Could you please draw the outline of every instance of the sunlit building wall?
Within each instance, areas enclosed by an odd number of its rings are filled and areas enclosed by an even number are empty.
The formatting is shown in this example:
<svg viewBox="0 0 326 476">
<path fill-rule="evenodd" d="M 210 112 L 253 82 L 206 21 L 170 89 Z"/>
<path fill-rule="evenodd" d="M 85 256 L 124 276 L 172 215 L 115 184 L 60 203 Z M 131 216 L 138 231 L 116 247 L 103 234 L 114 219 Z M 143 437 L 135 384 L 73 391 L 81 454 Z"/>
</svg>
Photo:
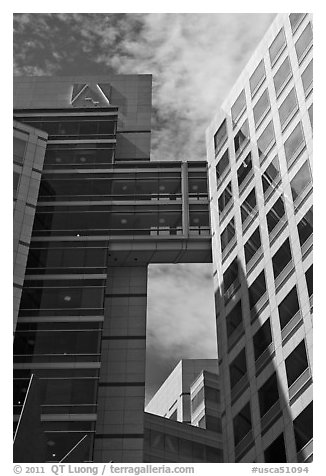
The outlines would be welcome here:
<svg viewBox="0 0 326 476">
<path fill-rule="evenodd" d="M 209 170 L 213 260 L 220 377 L 224 457 L 226 462 L 307 462 L 312 460 L 312 265 L 312 15 L 293 13 L 278 15 L 235 84 L 207 131 L 207 151 Z"/>
</svg>

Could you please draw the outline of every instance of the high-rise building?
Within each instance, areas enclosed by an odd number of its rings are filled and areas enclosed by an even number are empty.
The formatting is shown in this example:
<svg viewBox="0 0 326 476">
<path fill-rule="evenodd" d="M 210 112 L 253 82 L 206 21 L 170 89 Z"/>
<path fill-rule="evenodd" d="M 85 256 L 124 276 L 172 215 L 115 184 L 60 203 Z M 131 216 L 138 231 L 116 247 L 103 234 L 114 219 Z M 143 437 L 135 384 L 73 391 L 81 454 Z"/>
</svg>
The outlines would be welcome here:
<svg viewBox="0 0 326 476">
<path fill-rule="evenodd" d="M 30 185 L 32 198 L 27 197 L 25 209 L 15 215 L 15 229 L 24 249 L 25 261 L 18 269 L 20 293 L 16 295 L 18 315 L 14 344 L 14 422 L 18 426 L 14 461 L 60 461 L 67 456 L 75 461 L 143 462 L 146 331 L 147 271 L 148 263 L 211 262 L 211 255 L 206 162 L 150 162 L 151 75 L 125 75 L 108 77 L 17 78 L 14 87 L 14 114 L 16 130 L 31 131 L 30 142 L 36 143 L 40 153 L 28 142 L 26 154 L 14 154 L 15 169 L 22 164 L 22 178 L 17 188 L 17 200 Z M 36 441 L 34 456 L 31 447 L 27 458 L 25 440 L 31 432 L 31 425 L 39 428 L 45 438 L 30 438 L 29 443 Z M 34 414 L 34 423 L 26 417 Z M 39 446 L 44 441 L 45 450 Z"/>
<path fill-rule="evenodd" d="M 218 342 L 220 383 L 222 395 L 222 421 L 224 454 L 225 462 L 309 462 L 312 457 L 312 234 L 312 20 L 311 14 L 293 13 L 278 15 L 235 84 L 207 131 L 207 151 L 209 167 L 210 202 Z"/>
</svg>

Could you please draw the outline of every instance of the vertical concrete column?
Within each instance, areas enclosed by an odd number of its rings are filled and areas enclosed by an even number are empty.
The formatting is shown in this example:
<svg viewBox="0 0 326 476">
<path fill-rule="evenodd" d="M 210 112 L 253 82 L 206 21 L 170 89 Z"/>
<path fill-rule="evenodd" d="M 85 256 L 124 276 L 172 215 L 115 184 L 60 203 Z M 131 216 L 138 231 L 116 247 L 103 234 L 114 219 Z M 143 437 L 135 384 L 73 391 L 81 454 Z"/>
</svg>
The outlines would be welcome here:
<svg viewBox="0 0 326 476">
<path fill-rule="evenodd" d="M 96 431 L 94 446 L 94 462 L 142 462 L 143 454 L 145 379 L 146 327 L 147 289 L 147 266 L 139 267 L 113 267 L 108 270 L 101 352 L 101 367 L 98 394 L 98 405 Z"/>
</svg>

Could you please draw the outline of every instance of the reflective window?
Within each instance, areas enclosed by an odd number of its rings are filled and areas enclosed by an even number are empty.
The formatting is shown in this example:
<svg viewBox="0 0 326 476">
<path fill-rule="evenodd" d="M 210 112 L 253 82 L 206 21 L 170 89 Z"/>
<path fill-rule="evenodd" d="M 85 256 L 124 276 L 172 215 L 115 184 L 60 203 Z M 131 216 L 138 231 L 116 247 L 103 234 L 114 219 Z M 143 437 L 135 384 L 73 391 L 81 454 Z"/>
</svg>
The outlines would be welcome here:
<svg viewBox="0 0 326 476">
<path fill-rule="evenodd" d="M 245 260 L 247 265 L 255 255 L 261 247 L 261 240 L 259 228 L 258 226 L 257 228 L 252 234 L 245 244 L 244 248 L 245 256 Z"/>
<path fill-rule="evenodd" d="M 222 213 L 232 200 L 232 189 L 231 182 L 229 182 L 229 183 L 220 196 L 218 200 L 218 206 L 220 214 Z"/>
<path fill-rule="evenodd" d="M 280 224 L 286 223 L 286 220 L 284 202 L 282 196 L 275 202 L 275 203 L 271 209 L 267 214 L 266 216 L 268 231 L 270 235 L 274 229 Z"/>
<path fill-rule="evenodd" d="M 215 134 L 214 137 L 215 154 L 217 154 L 221 149 L 227 140 L 227 126 L 226 121 L 225 119 Z"/>
<path fill-rule="evenodd" d="M 246 356 L 245 348 L 244 347 L 237 356 L 238 357 L 235 357 L 230 365 L 230 379 L 231 389 L 238 383 L 243 376 L 247 373 Z"/>
<path fill-rule="evenodd" d="M 247 177 L 252 175 L 253 166 L 252 164 L 251 153 L 249 153 L 240 166 L 237 171 L 237 176 L 239 189 L 241 190 L 247 181 Z"/>
<path fill-rule="evenodd" d="M 264 452 L 264 455 L 265 463 L 274 463 L 287 462 L 287 460 L 284 440 L 283 433 L 281 433 L 281 435 L 274 440 L 267 448 Z"/>
<path fill-rule="evenodd" d="M 299 25 L 306 14 L 307 13 L 291 13 L 289 16 L 292 32 L 294 33 Z"/>
<path fill-rule="evenodd" d="M 245 121 L 237 133 L 234 138 L 234 145 L 236 154 L 239 155 L 246 145 L 248 144 L 249 140 L 249 129 L 248 120 L 245 120 Z"/>
<path fill-rule="evenodd" d="M 223 272 L 223 276 L 224 292 L 230 288 L 238 279 L 238 260 L 239 259 L 235 258 L 224 273 Z"/>
<path fill-rule="evenodd" d="M 311 402 L 293 421 L 294 432 L 297 452 L 298 452 L 302 449 L 312 440 L 313 436 L 313 402 Z"/>
<path fill-rule="evenodd" d="M 227 149 L 219 161 L 216 166 L 216 172 L 217 184 L 218 186 L 221 182 L 221 179 L 225 173 L 226 171 L 230 169 L 229 154 L 228 149 Z"/>
<path fill-rule="evenodd" d="M 256 216 L 257 208 L 256 210 L 257 204 L 255 191 L 254 187 L 252 190 L 247 196 L 241 205 L 241 218 L 243 226 L 247 221 L 249 221 L 252 219 Z"/>
<path fill-rule="evenodd" d="M 257 102 L 253 109 L 254 118 L 256 129 L 260 123 L 262 118 L 264 117 L 266 113 L 270 108 L 270 103 L 269 96 L 267 88 Z"/>
<path fill-rule="evenodd" d="M 294 87 L 289 93 L 282 103 L 279 108 L 279 114 L 282 131 L 284 129 L 288 123 L 289 119 L 294 116 L 294 112 L 298 110 L 298 102 L 296 92 Z"/>
<path fill-rule="evenodd" d="M 293 201 L 295 201 L 300 197 L 307 187 L 309 187 L 312 183 L 312 179 L 310 169 L 308 162 L 307 160 L 302 166 L 294 177 L 290 182 Z"/>
<path fill-rule="evenodd" d="M 290 61 L 288 57 L 286 57 L 274 76 L 273 81 L 274 79 L 274 83 L 276 95 L 277 97 L 283 89 L 283 87 L 287 82 L 292 75 L 292 70 Z"/>
<path fill-rule="evenodd" d="M 310 22 L 309 22 L 295 44 L 296 53 L 297 53 L 298 62 L 300 63 L 302 59 L 303 59 L 308 49 L 312 43 L 313 37 L 312 27 Z"/>
<path fill-rule="evenodd" d="M 264 270 L 263 270 L 254 281 L 250 286 L 248 290 L 249 294 L 249 297 L 250 309 L 253 309 L 254 307 L 258 302 L 264 295 L 266 292 L 266 286 L 265 275 Z"/>
<path fill-rule="evenodd" d="M 243 89 L 242 91 L 235 102 L 231 109 L 231 115 L 233 124 L 236 124 L 238 119 L 246 108 L 246 101 L 245 92 Z"/>
<path fill-rule="evenodd" d="M 191 400 L 191 407 L 193 413 L 204 401 L 204 387 L 202 387 L 193 397 Z"/>
<path fill-rule="evenodd" d="M 259 404 L 261 417 L 266 414 L 271 407 L 278 401 L 279 397 L 277 379 L 276 373 L 273 373 L 271 377 L 269 377 L 267 381 L 262 385 L 258 391 Z"/>
<path fill-rule="evenodd" d="M 224 230 L 221 234 L 220 241 L 221 239 L 221 246 L 222 254 L 230 242 L 232 242 L 235 237 L 235 233 L 234 218 L 232 218 Z"/>
<path fill-rule="evenodd" d="M 299 235 L 300 245 L 303 246 L 304 244 L 313 233 L 313 208 L 311 207 L 304 216 L 299 222 L 297 226 Z"/>
<path fill-rule="evenodd" d="M 277 187 L 280 181 L 280 172 L 278 156 L 277 155 L 263 173 L 262 178 L 262 183 L 263 187 L 264 195 L 269 195 L 269 193 Z"/>
<path fill-rule="evenodd" d="M 313 127 L 313 104 L 311 104 L 311 105 L 308 109 L 308 113 L 312 129 Z"/>
<path fill-rule="evenodd" d="M 268 318 L 264 323 L 257 331 L 254 335 L 253 338 L 254 350 L 255 360 L 257 360 L 272 342 L 272 335 L 271 330 L 270 321 Z"/>
<path fill-rule="evenodd" d="M 20 174 L 14 171 L 13 172 L 13 188 L 14 192 L 17 191 L 20 179 Z"/>
<path fill-rule="evenodd" d="M 273 123 L 271 120 L 260 136 L 257 141 L 258 150 L 261 163 L 263 160 L 265 155 L 270 148 L 271 144 L 275 142 L 275 135 L 274 130 Z"/>
<path fill-rule="evenodd" d="M 18 163 L 21 164 L 24 162 L 24 158 L 27 144 L 27 142 L 19 138 L 15 137 L 13 139 L 13 160 Z"/>
<path fill-rule="evenodd" d="M 274 255 L 272 259 L 272 260 L 274 275 L 275 280 L 291 261 L 292 257 L 289 239 L 287 238 L 285 241 Z"/>
<path fill-rule="evenodd" d="M 235 331 L 239 328 L 243 329 L 242 311 L 242 307 L 241 300 L 238 301 L 238 302 L 229 313 L 226 317 L 227 335 L 228 339 L 230 338 Z"/>
<path fill-rule="evenodd" d="M 270 59 L 272 66 L 274 65 L 280 54 L 286 46 L 286 40 L 285 36 L 284 29 L 282 28 L 274 40 L 269 48 L 269 51 Z"/>
<path fill-rule="evenodd" d="M 289 388 L 308 367 L 308 362 L 305 344 L 304 339 L 300 343 L 285 360 L 285 364 L 288 384 Z"/>
<path fill-rule="evenodd" d="M 266 75 L 265 70 L 264 62 L 265 61 L 261 60 L 254 72 L 250 78 L 250 89 L 252 97 L 257 90 L 259 86 L 262 82 Z"/>
<path fill-rule="evenodd" d="M 295 159 L 299 150 L 301 150 L 301 146 L 305 143 L 305 140 L 301 121 L 300 121 L 285 142 L 284 145 L 285 154 L 288 165 L 290 166 Z"/>
<path fill-rule="evenodd" d="M 313 79 L 313 60 L 310 61 L 310 62 L 303 72 L 301 76 L 303 87 L 305 94 L 306 98 L 310 92 L 312 87 Z"/>
<path fill-rule="evenodd" d="M 300 308 L 299 304 L 297 290 L 295 285 L 294 287 L 281 302 L 278 307 L 279 317 L 281 328 L 282 330 L 292 318 L 298 312 Z"/>
<path fill-rule="evenodd" d="M 248 402 L 236 416 L 233 420 L 233 424 L 234 442 L 235 446 L 244 438 L 251 429 L 252 425 L 251 422 L 251 418 L 250 403 Z"/>
<path fill-rule="evenodd" d="M 311 265 L 308 269 L 305 274 L 305 276 L 308 292 L 309 297 L 311 297 L 313 294 L 313 265 Z"/>
<path fill-rule="evenodd" d="M 113 162 L 115 144 L 107 143 L 100 143 L 96 144 L 49 144 L 47 147 L 44 160 L 44 169 L 87 168 L 104 168 Z"/>
</svg>

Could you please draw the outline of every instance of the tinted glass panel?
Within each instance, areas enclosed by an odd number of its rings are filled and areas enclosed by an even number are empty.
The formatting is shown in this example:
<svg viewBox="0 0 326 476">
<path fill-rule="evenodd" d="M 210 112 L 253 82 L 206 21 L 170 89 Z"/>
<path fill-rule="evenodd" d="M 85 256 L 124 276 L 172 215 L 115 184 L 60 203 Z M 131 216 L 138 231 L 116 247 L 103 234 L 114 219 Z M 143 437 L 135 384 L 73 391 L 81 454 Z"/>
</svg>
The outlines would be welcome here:
<svg viewBox="0 0 326 476">
<path fill-rule="evenodd" d="M 262 59 L 261 61 L 250 78 L 250 89 L 252 96 L 256 90 L 258 86 L 266 76 L 264 62 Z"/>
<path fill-rule="evenodd" d="M 245 252 L 245 259 L 247 265 L 253 257 L 260 248 L 261 246 L 261 241 L 259 227 L 253 232 L 253 233 L 245 244 L 244 250 Z"/>
<path fill-rule="evenodd" d="M 224 120 L 224 121 L 214 136 L 214 143 L 215 149 L 215 153 L 216 155 L 223 146 L 227 139 L 227 129 L 226 120 Z"/>
<path fill-rule="evenodd" d="M 310 91 L 313 80 L 313 61 L 312 59 L 302 74 L 303 75 L 301 77 L 303 86 L 306 96 Z"/>
<path fill-rule="evenodd" d="M 268 410 L 278 401 L 279 397 L 278 390 L 277 377 L 275 372 L 261 387 L 258 392 L 260 411 L 261 416 L 267 413 Z"/>
<path fill-rule="evenodd" d="M 250 403 L 247 403 L 243 408 L 236 416 L 233 421 L 234 437 L 234 444 L 237 445 L 251 429 L 251 420 Z"/>
<path fill-rule="evenodd" d="M 246 101 L 244 89 L 240 94 L 236 101 L 232 107 L 231 110 L 231 114 L 233 123 L 235 123 L 238 121 L 237 120 L 246 107 Z"/>
<path fill-rule="evenodd" d="M 293 116 L 294 112 L 298 110 L 298 104 L 297 97 L 294 87 L 287 96 L 281 105 L 279 109 L 279 114 L 282 130 L 287 125 L 289 118 Z"/>
<path fill-rule="evenodd" d="M 288 384 L 289 388 L 304 371 L 308 366 L 308 362 L 304 339 L 292 352 L 286 359 L 285 362 Z"/>
<path fill-rule="evenodd" d="M 312 181 L 310 169 L 308 162 L 306 161 L 291 181 L 290 185 L 291 185 L 292 196 L 294 201 L 298 198 L 311 183 Z"/>
<path fill-rule="evenodd" d="M 299 310 L 299 304 L 296 286 L 295 286 L 282 301 L 278 306 L 279 316 L 281 327 L 282 330 L 291 319 Z"/>
<path fill-rule="evenodd" d="M 312 43 L 313 35 L 312 28 L 310 23 L 308 23 L 303 32 L 295 44 L 295 47 L 299 63 L 303 58 L 308 48 L 311 44 Z"/>
<path fill-rule="evenodd" d="M 273 268 L 275 280 L 277 278 L 290 261 L 291 261 L 292 257 L 289 239 L 287 239 L 282 245 L 279 249 L 274 255 L 272 259 Z"/>
<path fill-rule="evenodd" d="M 271 144 L 275 141 L 275 137 L 273 123 L 274 122 L 270 121 L 259 138 L 258 137 L 257 144 L 259 153 L 259 157 L 265 154 L 269 148 Z"/>
<path fill-rule="evenodd" d="M 216 172 L 217 182 L 219 185 L 220 178 L 229 167 L 230 165 L 229 160 L 229 156 L 228 149 L 227 149 L 216 166 Z"/>
<path fill-rule="evenodd" d="M 285 215 L 285 211 L 283 199 L 281 196 L 275 203 L 271 209 L 266 215 L 268 230 L 270 234 L 276 226 L 280 223 L 284 223 L 286 220 Z"/>
<path fill-rule="evenodd" d="M 313 211 L 312 206 L 305 215 L 300 221 L 298 224 L 298 230 L 300 243 L 301 247 L 313 233 Z"/>
<path fill-rule="evenodd" d="M 290 77 L 292 77 L 292 70 L 289 58 L 287 57 L 283 62 L 280 67 L 276 73 L 274 77 L 274 83 L 276 95 L 278 96 L 282 89 L 285 84 Z"/>
<path fill-rule="evenodd" d="M 284 29 L 282 28 L 274 40 L 269 49 L 269 51 L 271 63 L 273 65 L 277 59 L 280 53 L 286 45 L 286 41 L 285 36 Z"/>
<path fill-rule="evenodd" d="M 224 251 L 228 244 L 232 241 L 235 236 L 235 229 L 234 222 L 234 218 L 232 218 L 230 222 L 228 224 L 225 229 L 221 234 L 221 246 L 222 252 Z"/>
<path fill-rule="evenodd" d="M 248 290 L 249 294 L 250 309 L 252 309 L 262 296 L 265 294 L 266 290 L 266 284 L 264 271 L 263 270 L 251 285 Z"/>
<path fill-rule="evenodd" d="M 269 98 L 268 91 L 267 88 L 257 102 L 253 109 L 254 118 L 256 127 L 260 122 L 262 118 L 270 107 L 270 103 Z"/>
<path fill-rule="evenodd" d="M 270 324 L 270 320 L 268 318 L 260 328 L 254 335 L 253 338 L 254 348 L 255 360 L 257 360 L 261 354 L 262 354 L 272 341 L 272 337 Z"/>
</svg>

